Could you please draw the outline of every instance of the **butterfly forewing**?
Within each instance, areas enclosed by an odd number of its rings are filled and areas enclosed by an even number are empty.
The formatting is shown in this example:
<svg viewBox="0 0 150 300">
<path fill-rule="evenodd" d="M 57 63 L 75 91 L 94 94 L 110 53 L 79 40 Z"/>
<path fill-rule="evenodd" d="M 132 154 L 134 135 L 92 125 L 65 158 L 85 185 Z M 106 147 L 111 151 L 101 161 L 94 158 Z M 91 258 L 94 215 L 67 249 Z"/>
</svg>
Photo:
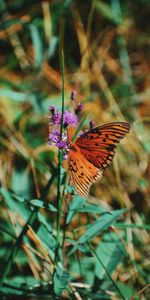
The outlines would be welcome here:
<svg viewBox="0 0 150 300">
<path fill-rule="evenodd" d="M 75 143 L 80 149 L 85 158 L 96 167 L 102 169 L 104 169 L 109 165 L 113 158 L 115 153 L 115 149 L 118 144 L 123 137 L 128 133 L 130 129 L 130 125 L 128 123 L 124 122 L 112 122 L 114 123 L 110 123 L 103 125 L 102 125 L 90 130 L 77 139 Z"/>
</svg>

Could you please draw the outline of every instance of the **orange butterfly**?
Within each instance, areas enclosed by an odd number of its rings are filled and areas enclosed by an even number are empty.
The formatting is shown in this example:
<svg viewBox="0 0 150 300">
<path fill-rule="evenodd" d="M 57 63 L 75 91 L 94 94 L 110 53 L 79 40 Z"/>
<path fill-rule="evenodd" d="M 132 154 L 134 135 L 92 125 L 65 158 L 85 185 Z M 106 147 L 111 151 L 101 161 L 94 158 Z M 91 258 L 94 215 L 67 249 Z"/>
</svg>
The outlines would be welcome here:
<svg viewBox="0 0 150 300">
<path fill-rule="evenodd" d="M 69 168 L 69 172 L 70 178 L 78 194 L 85 198 L 88 195 L 91 184 L 98 180 L 102 175 L 103 170 L 109 165 L 113 158 L 115 153 L 115 149 L 118 144 L 123 137 L 128 133 L 130 129 L 130 125 L 126 122 L 114 122 L 101 125 L 88 131 L 83 134 L 70 146 L 70 150 L 68 154 Z"/>
</svg>

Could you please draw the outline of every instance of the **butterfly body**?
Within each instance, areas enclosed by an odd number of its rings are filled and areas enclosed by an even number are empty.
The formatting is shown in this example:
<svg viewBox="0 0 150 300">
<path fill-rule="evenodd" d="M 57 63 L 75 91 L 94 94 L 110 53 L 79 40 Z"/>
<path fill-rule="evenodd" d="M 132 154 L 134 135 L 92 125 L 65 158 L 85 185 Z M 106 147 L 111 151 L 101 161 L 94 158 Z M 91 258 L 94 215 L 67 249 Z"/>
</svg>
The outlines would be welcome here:
<svg viewBox="0 0 150 300">
<path fill-rule="evenodd" d="M 116 147 L 122 138 L 128 133 L 130 129 L 130 125 L 125 122 L 114 122 L 101 125 L 86 132 L 79 137 L 74 143 L 70 145 L 70 149 L 68 155 L 69 168 L 69 172 L 70 178 L 78 194 L 85 198 L 88 195 L 91 184 L 98 180 L 102 175 L 103 170 L 110 164 L 114 156 Z"/>
</svg>

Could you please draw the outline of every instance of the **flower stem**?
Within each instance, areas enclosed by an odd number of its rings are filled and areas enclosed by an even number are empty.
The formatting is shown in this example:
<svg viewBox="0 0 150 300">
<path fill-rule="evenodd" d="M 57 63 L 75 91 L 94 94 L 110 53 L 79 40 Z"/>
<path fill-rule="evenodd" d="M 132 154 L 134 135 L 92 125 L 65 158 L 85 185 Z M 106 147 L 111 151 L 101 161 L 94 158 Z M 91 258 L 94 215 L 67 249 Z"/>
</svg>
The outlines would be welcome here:
<svg viewBox="0 0 150 300">
<path fill-rule="evenodd" d="M 61 247 L 61 238 L 60 233 L 61 229 L 60 227 L 61 221 L 62 207 L 62 203 L 61 186 L 61 172 L 62 158 L 62 154 L 60 150 L 58 150 L 58 162 L 59 160 L 58 167 L 58 177 L 57 194 L 57 237 L 56 235 L 57 243 L 57 247 L 55 257 L 55 262 L 60 261 L 61 259 L 61 255 L 60 251 Z"/>
<path fill-rule="evenodd" d="M 62 246 L 61 237 L 61 227 L 60 229 L 61 222 L 62 208 L 63 196 L 61 193 L 61 182 L 62 176 L 61 172 L 62 162 L 62 153 L 59 149 L 58 151 L 58 176 L 57 195 L 57 238 L 57 247 L 55 255 L 55 262 L 56 264 L 59 260 L 60 262 L 62 257 L 61 250 Z M 62 113 L 61 122 L 60 135 L 60 139 L 61 141 L 63 130 L 63 125 L 64 107 L 64 56 L 63 51 L 62 49 L 61 64 L 62 82 Z"/>
<path fill-rule="evenodd" d="M 62 49 L 61 63 L 61 67 L 62 79 L 62 113 L 61 120 L 60 135 L 60 139 L 61 141 L 63 130 L 63 126 L 64 112 L 64 54 Z"/>
</svg>

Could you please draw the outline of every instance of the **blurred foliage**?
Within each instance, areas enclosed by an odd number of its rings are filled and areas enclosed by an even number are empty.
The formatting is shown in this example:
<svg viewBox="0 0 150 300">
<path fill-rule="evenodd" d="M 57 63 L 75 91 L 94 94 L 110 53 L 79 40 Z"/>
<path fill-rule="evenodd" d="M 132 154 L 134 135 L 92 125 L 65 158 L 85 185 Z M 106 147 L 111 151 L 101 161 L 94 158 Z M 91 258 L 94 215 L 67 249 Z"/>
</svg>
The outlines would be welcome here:
<svg viewBox="0 0 150 300">
<path fill-rule="evenodd" d="M 63 299 L 148 299 L 150 276 L 149 260 L 150 240 L 149 235 L 150 201 L 150 189 L 149 185 L 150 175 L 150 84 L 149 49 L 150 39 L 149 24 L 150 4 L 149 0 L 127 1 L 112 0 L 108 1 L 92 0 L 83 1 L 73 0 L 38 1 L 32 0 L 28 1 L 22 0 L 7 1 L 1 0 L 0 5 L 0 122 L 1 126 L 0 141 L 0 179 L 1 183 L 0 196 L 1 215 L 0 220 L 0 260 L 1 266 L 0 291 L 1 295 L 26 297 L 40 295 L 41 298 L 54 292 Z M 94 120 L 97 125 L 115 120 L 126 120 L 133 124 L 131 132 L 118 148 L 113 164 L 105 173 L 101 181 L 92 186 L 91 193 L 87 201 L 78 196 L 72 197 L 69 193 L 72 189 L 67 185 L 68 193 L 64 202 L 62 224 L 64 267 L 60 266 L 56 269 L 53 288 L 51 283 L 54 266 L 54 260 L 56 248 L 56 231 L 57 165 L 57 152 L 48 145 L 48 106 L 53 105 L 61 109 L 61 88 L 62 84 L 60 62 L 61 49 L 65 53 L 65 106 L 71 107 L 70 95 L 72 90 L 77 90 L 77 100 L 84 104 L 84 114 L 89 113 L 89 119 Z M 88 242 L 93 244 L 94 252 Z M 107 274 L 105 267 L 111 276 Z"/>
</svg>

